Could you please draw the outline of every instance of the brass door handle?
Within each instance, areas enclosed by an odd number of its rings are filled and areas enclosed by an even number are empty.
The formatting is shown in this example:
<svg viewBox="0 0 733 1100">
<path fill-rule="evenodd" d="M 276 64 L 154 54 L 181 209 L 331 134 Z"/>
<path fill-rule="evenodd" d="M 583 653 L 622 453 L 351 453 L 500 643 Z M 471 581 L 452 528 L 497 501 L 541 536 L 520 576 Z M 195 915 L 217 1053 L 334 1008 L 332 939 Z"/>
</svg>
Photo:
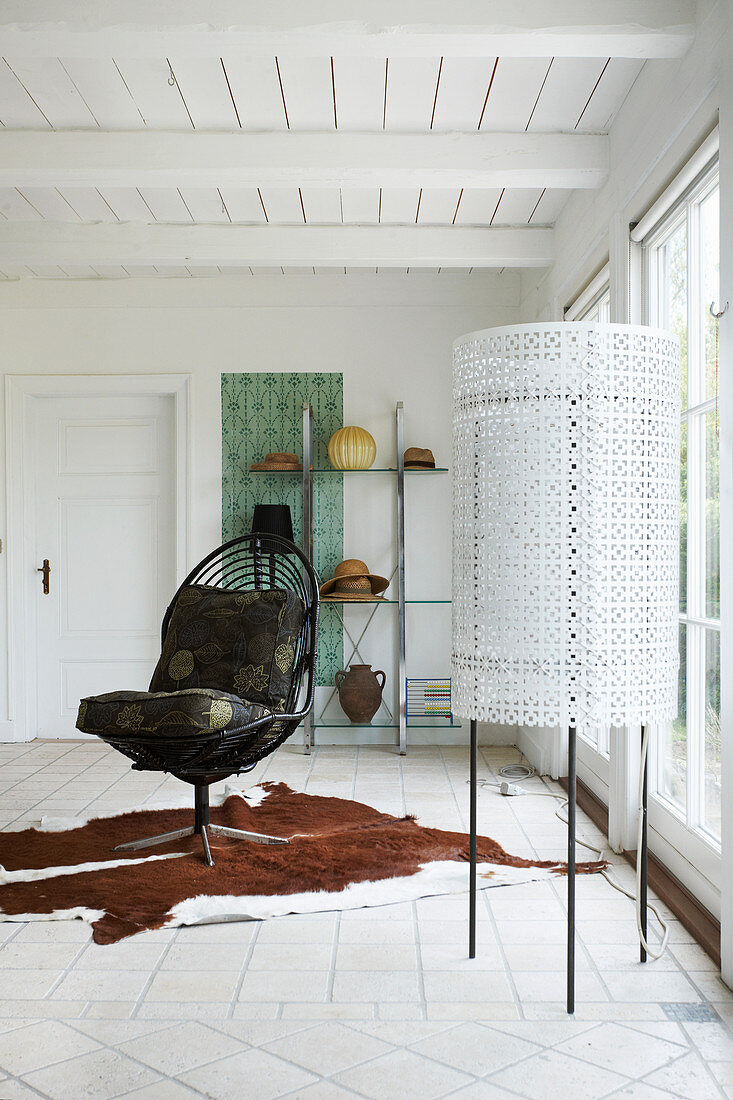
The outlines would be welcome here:
<svg viewBox="0 0 733 1100">
<path fill-rule="evenodd" d="M 49 559 L 44 559 L 42 567 L 38 568 L 37 571 L 42 574 L 43 593 L 48 595 L 50 591 L 49 585 L 50 567 Z"/>
</svg>

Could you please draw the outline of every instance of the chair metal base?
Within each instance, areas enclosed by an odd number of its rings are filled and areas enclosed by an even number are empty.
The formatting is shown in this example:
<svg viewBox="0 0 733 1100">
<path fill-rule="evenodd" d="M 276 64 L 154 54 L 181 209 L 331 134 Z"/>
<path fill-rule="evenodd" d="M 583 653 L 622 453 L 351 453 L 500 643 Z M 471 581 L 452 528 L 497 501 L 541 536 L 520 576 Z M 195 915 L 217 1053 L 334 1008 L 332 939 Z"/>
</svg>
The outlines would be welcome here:
<svg viewBox="0 0 733 1100">
<path fill-rule="evenodd" d="M 166 842 L 200 833 L 204 850 L 205 861 L 208 866 L 214 866 L 208 838 L 209 834 L 225 836 L 235 839 L 248 840 L 258 844 L 273 845 L 281 845 L 291 843 L 288 839 L 262 834 L 258 834 L 208 823 L 197 830 L 193 826 L 115 846 L 114 851 L 134 851 Z"/>
<path fill-rule="evenodd" d="M 134 851 L 159 844 L 198 834 L 201 836 L 206 864 L 211 867 L 214 865 L 209 842 L 209 835 L 225 836 L 234 839 L 247 840 L 255 843 L 269 845 L 281 845 L 290 843 L 289 839 L 264 834 L 260 834 L 210 823 L 209 816 L 209 794 L 208 785 L 198 783 L 195 787 L 195 825 L 118 845 L 112 850 L 117 851 Z"/>
</svg>

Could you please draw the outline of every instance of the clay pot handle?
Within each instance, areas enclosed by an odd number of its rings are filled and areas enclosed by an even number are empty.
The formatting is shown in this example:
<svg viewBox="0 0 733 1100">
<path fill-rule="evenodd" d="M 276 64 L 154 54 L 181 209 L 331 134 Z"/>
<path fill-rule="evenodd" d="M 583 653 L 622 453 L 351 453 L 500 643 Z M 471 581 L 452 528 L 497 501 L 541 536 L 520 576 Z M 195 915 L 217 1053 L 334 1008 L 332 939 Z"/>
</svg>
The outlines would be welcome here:
<svg viewBox="0 0 733 1100">
<path fill-rule="evenodd" d="M 341 682 L 346 675 L 346 670 L 340 670 L 335 673 L 334 679 L 337 690 L 340 689 Z"/>
<path fill-rule="evenodd" d="M 386 676 L 384 671 L 378 670 L 374 672 L 375 678 L 383 677 L 380 685 L 380 691 L 383 691 L 386 681 Z"/>
</svg>

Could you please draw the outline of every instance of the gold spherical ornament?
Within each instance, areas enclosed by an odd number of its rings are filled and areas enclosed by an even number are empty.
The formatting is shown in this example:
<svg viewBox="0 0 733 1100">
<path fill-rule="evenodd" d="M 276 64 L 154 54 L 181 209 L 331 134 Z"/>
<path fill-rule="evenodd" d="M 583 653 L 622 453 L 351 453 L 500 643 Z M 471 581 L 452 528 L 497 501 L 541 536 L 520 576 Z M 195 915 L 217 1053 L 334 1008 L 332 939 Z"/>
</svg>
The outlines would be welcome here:
<svg viewBox="0 0 733 1100">
<path fill-rule="evenodd" d="M 368 469 L 374 464 L 377 450 L 375 440 L 367 430 L 357 426 L 345 426 L 334 433 L 329 442 L 328 449 L 329 460 L 334 468 L 347 470 Z"/>
</svg>

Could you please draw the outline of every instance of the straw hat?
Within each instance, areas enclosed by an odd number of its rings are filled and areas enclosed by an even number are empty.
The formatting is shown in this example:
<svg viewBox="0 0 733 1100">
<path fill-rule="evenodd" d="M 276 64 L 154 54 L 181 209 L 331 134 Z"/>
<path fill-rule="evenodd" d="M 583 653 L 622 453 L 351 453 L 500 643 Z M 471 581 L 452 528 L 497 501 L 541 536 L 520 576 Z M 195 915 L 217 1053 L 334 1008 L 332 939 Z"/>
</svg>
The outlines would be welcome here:
<svg viewBox="0 0 733 1100">
<path fill-rule="evenodd" d="M 253 463 L 250 468 L 252 471 L 271 470 L 302 470 L 302 463 L 296 454 L 290 453 L 278 452 L 266 454 L 265 460 L 262 462 Z"/>
<path fill-rule="evenodd" d="M 407 469 L 435 469 L 435 461 L 433 453 L 429 449 L 425 449 L 414 447 L 410 447 L 404 453 L 404 467 Z"/>
<path fill-rule="evenodd" d="M 333 578 L 324 583 L 320 588 L 320 596 L 327 599 L 358 600 L 372 600 L 376 598 L 384 598 L 378 595 L 388 587 L 389 581 L 384 577 L 370 574 L 367 565 L 359 559 L 347 559 L 336 565 Z"/>
</svg>

